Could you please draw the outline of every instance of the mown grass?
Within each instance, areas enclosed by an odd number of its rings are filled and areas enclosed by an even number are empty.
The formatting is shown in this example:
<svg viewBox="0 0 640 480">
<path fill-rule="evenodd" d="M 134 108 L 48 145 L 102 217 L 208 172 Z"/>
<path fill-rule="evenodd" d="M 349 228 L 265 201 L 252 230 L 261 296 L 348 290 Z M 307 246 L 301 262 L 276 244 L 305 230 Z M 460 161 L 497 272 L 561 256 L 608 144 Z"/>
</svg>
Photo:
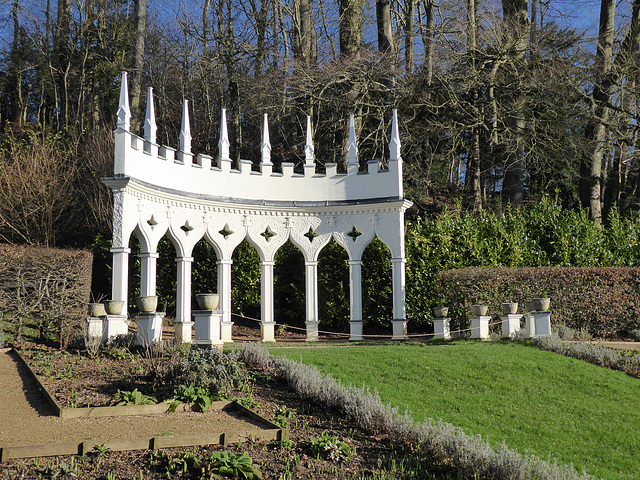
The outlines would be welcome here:
<svg viewBox="0 0 640 480">
<path fill-rule="evenodd" d="M 482 434 L 493 446 L 505 442 L 509 447 L 563 464 L 573 464 L 579 472 L 583 470 L 599 478 L 636 479 L 640 468 L 640 434 L 640 379 L 538 349 L 522 342 L 488 342 L 456 341 L 444 344 L 416 345 L 403 344 L 379 346 L 349 346 L 320 348 L 270 349 L 273 354 L 315 365 L 324 373 L 329 373 L 344 384 L 376 388 L 383 401 L 410 411 L 416 422 L 429 418 L 440 419 L 463 428 L 467 434 Z"/>
</svg>

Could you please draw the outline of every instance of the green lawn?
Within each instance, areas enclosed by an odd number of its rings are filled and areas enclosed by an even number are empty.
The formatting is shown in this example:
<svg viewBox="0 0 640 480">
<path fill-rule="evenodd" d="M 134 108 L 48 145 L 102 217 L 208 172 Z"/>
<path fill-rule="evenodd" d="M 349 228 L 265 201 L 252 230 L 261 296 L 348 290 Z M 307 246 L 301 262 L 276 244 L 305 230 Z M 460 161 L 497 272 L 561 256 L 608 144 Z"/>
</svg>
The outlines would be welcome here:
<svg viewBox="0 0 640 480">
<path fill-rule="evenodd" d="M 415 420 L 421 421 L 427 418 L 441 419 L 460 427 L 468 434 L 481 434 L 494 446 L 504 441 L 510 448 L 533 453 L 544 459 L 555 459 L 562 464 L 572 463 L 579 471 L 585 470 L 596 477 L 636 479 L 640 470 L 640 380 L 581 361 L 542 351 L 521 342 L 490 342 L 456 341 L 451 343 L 424 346 L 403 344 L 379 346 L 352 346 L 320 348 L 270 349 L 273 354 L 315 365 L 324 373 L 330 373 L 344 384 L 376 388 L 383 401 L 410 411 Z"/>
</svg>

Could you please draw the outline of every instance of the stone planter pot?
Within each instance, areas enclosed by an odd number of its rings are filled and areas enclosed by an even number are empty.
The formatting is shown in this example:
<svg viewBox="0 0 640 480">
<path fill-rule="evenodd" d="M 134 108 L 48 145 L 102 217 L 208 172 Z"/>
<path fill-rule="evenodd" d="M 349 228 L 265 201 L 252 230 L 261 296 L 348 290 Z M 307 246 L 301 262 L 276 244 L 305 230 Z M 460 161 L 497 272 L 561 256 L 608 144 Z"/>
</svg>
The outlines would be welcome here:
<svg viewBox="0 0 640 480">
<path fill-rule="evenodd" d="M 140 296 L 136 298 L 136 304 L 140 312 L 144 313 L 148 313 L 155 312 L 157 307 L 158 300 L 158 296 Z"/>
<path fill-rule="evenodd" d="M 512 303 L 506 302 L 501 304 L 502 312 L 506 315 L 512 314 L 516 314 L 518 309 L 518 303 Z"/>
<path fill-rule="evenodd" d="M 124 301 L 120 300 L 108 300 L 103 302 L 105 310 L 108 315 L 120 315 L 123 309 L 124 305 Z"/>
<path fill-rule="evenodd" d="M 550 305 L 550 298 L 548 297 L 544 297 L 542 298 L 534 298 L 533 300 L 533 304 L 535 311 L 549 311 Z"/>
<path fill-rule="evenodd" d="M 209 293 L 203 293 L 201 294 L 196 294 L 196 297 L 198 305 L 201 310 L 217 310 L 219 303 L 219 294 Z"/>
<path fill-rule="evenodd" d="M 473 312 L 475 316 L 484 316 L 487 314 L 488 310 L 488 306 L 484 305 L 472 305 L 471 307 Z"/>
<path fill-rule="evenodd" d="M 107 315 L 104 304 L 102 303 L 89 303 L 88 306 L 88 315 L 91 317 L 99 317 Z"/>
<path fill-rule="evenodd" d="M 448 313 L 448 307 L 434 307 L 433 310 L 434 314 L 436 318 L 443 318 L 447 317 Z"/>
</svg>

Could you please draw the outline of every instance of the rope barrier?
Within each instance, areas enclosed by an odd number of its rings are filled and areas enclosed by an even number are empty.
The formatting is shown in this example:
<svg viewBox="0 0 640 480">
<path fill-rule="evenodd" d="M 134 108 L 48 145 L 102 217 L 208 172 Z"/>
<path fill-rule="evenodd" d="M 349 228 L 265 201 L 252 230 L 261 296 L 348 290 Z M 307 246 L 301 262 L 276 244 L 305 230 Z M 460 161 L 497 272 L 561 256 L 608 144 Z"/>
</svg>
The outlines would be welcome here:
<svg viewBox="0 0 640 480">
<path fill-rule="evenodd" d="M 332 335 L 339 337 L 351 337 L 350 333 L 335 332 L 318 330 L 318 334 Z M 411 338 L 432 337 L 436 335 L 435 333 L 427 333 L 423 334 L 408 334 L 403 337 L 407 338 Z M 275 323 L 276 326 L 285 327 L 285 329 L 298 330 L 306 333 L 306 328 L 297 327 L 284 324 Z M 250 317 L 243 314 L 237 314 L 233 313 L 230 315 L 237 317 L 261 323 L 261 320 L 256 318 Z M 392 334 L 381 335 L 361 334 L 360 336 L 364 338 L 387 338 L 392 336 Z M 454 334 L 466 332 L 470 332 L 472 328 L 466 328 L 448 332 L 451 334 Z M 502 324 L 502 322 L 492 322 L 488 324 L 489 327 Z"/>
</svg>

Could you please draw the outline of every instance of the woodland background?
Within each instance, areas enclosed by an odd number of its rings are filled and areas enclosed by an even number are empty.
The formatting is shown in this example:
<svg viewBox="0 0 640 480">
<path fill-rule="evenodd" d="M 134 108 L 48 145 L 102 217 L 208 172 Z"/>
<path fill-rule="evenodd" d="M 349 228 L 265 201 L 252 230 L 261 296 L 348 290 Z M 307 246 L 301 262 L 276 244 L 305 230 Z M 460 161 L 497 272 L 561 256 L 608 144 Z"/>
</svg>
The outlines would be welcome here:
<svg viewBox="0 0 640 480">
<path fill-rule="evenodd" d="M 232 157 L 259 161 L 262 115 L 269 113 L 274 163 L 303 161 L 305 115 L 312 115 L 317 162 L 345 162 L 348 116 L 355 113 L 361 161 L 386 158 L 392 108 L 399 109 L 406 196 L 415 203 L 407 215 L 408 317 L 418 324 L 430 320 L 429 307 L 438 302 L 434 274 L 448 269 L 475 266 L 639 266 L 640 153 L 637 149 L 640 93 L 640 0 L 574 2 L 563 0 L 406 0 L 402 1 L 326 0 L 201 0 L 193 2 L 146 0 L 1 0 L 3 49 L 0 66 L 0 242 L 86 248 L 94 251 L 94 295 L 109 295 L 111 195 L 99 178 L 112 176 L 113 134 L 121 71 L 129 71 L 133 132 L 140 131 L 148 87 L 154 87 L 159 144 L 176 145 L 183 99 L 189 99 L 194 151 L 216 156 L 221 108 L 228 110 Z M 327 327 L 348 328 L 348 270 L 345 253 L 333 242 L 322 252 L 320 270 L 321 319 Z M 278 255 L 276 267 L 276 319 L 281 323 L 304 324 L 303 259 L 291 244 Z M 364 253 L 365 322 L 385 328 L 390 317 L 388 250 L 376 241 Z M 255 317 L 259 311 L 259 269 L 255 252 L 243 243 L 234 256 L 234 310 Z M 203 240 L 194 251 L 194 291 L 215 289 L 214 251 Z M 168 241 L 161 242 L 158 293 L 170 314 L 175 290 L 173 248 Z M 136 285 L 136 256 L 132 255 L 132 285 Z"/>
</svg>

